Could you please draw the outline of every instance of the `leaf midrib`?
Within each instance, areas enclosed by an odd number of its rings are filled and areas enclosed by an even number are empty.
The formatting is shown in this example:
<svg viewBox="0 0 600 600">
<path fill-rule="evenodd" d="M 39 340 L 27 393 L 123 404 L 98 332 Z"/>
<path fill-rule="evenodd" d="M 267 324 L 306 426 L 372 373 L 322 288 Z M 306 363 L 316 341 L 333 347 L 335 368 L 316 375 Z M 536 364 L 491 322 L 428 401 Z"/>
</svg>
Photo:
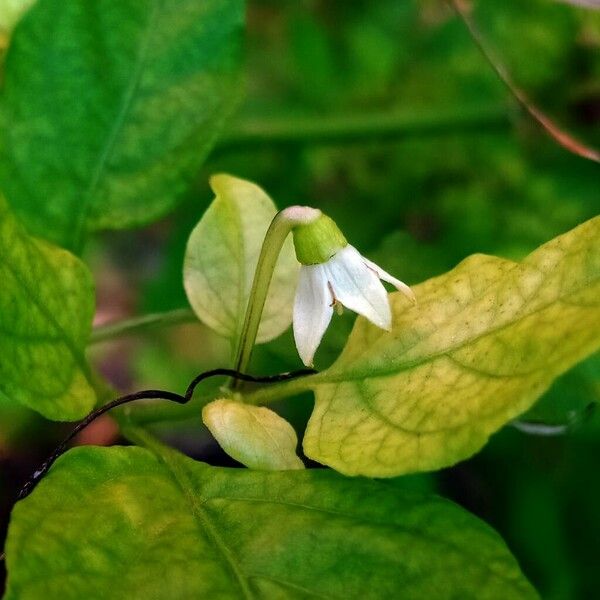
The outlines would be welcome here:
<svg viewBox="0 0 600 600">
<path fill-rule="evenodd" d="M 84 232 L 93 196 L 101 179 L 107 163 L 114 149 L 116 142 L 126 120 L 127 115 L 134 101 L 135 94 L 139 87 L 150 44 L 150 40 L 156 19 L 163 4 L 163 0 L 154 0 L 153 7 L 150 13 L 140 44 L 139 50 L 134 65 L 133 75 L 122 97 L 122 102 L 112 127 L 109 132 L 101 151 L 97 162 L 92 172 L 89 185 L 81 200 L 81 208 L 75 223 L 72 246 L 76 250 L 80 250 L 82 245 Z"/>
<path fill-rule="evenodd" d="M 127 436 L 136 441 L 140 442 L 162 462 L 188 502 L 193 516 L 199 524 L 201 530 L 214 544 L 223 558 L 227 569 L 232 573 L 243 597 L 247 600 L 256 600 L 250 588 L 247 577 L 238 563 L 233 553 L 222 538 L 208 513 L 196 498 L 194 489 L 190 483 L 188 475 L 169 457 L 172 451 L 150 436 L 143 429 L 136 427 L 127 427 Z"/>
<path fill-rule="evenodd" d="M 545 310 L 554 304 L 565 301 L 568 297 L 577 294 L 595 284 L 599 278 L 595 277 L 565 294 L 557 296 L 550 301 L 529 312 L 524 313 L 519 317 L 499 326 L 490 328 L 478 335 L 469 338 L 460 343 L 438 352 L 401 364 L 397 364 L 391 369 L 381 369 L 374 371 L 353 371 L 351 374 L 344 370 L 331 374 L 329 369 L 310 378 L 311 386 L 307 389 L 312 389 L 319 384 L 325 384 L 392 376 L 404 371 L 409 370 L 450 354 L 482 339 L 511 327 L 525 319 Z M 416 344 L 408 348 L 404 352 L 410 350 L 428 338 L 436 330 L 432 330 L 427 336 L 420 338 Z M 334 363 L 330 369 L 336 368 Z M 468 309 L 467 305 L 463 310 Z M 458 313 L 452 316 L 457 317 Z"/>
</svg>

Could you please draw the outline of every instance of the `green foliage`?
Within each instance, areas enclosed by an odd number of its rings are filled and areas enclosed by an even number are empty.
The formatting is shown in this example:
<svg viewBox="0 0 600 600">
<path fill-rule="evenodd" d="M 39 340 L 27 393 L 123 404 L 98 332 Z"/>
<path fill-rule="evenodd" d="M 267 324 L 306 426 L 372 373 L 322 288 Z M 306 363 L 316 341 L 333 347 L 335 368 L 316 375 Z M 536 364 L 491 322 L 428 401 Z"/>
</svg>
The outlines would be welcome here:
<svg viewBox="0 0 600 600">
<path fill-rule="evenodd" d="M 232 457 L 249 468 L 259 470 L 280 470 L 301 469 L 305 466 L 296 454 L 298 439 L 292 426 L 284 419 L 268 408 L 248 405 L 238 401 L 225 399 L 217 399 L 204 407 L 202 411 L 202 420 L 223 449 Z"/>
<path fill-rule="evenodd" d="M 5 200 L 0 197 L 0 279 L 3 283 L 0 304 L 0 392 L 9 398 L 22 403 L 52 419 L 71 420 L 84 416 L 95 404 L 95 394 L 92 387 L 90 370 L 85 357 L 85 347 L 89 337 L 94 309 L 94 288 L 91 276 L 86 266 L 70 253 L 27 235 L 11 213 Z"/>
<path fill-rule="evenodd" d="M 338 1 L 300 3 L 256 0 L 249 4 L 245 110 L 202 172 L 198 169 L 242 89 L 237 71 L 243 0 L 41 1 L 14 30 L 0 96 L 0 184 L 28 231 L 79 251 L 88 231 L 147 223 L 170 210 L 199 181 L 197 194 L 167 220 L 139 234 L 97 236 L 85 255 L 99 280 L 99 317 L 134 308 L 139 315 L 182 306 L 181 266 L 187 237 L 211 196 L 203 184 L 213 172 L 232 172 L 262 183 L 279 205 L 298 203 L 319 207 L 336 220 L 352 244 L 383 268 L 412 284 L 436 277 L 417 287 L 418 309 L 393 296 L 397 324 L 391 337 L 359 321 L 341 358 L 355 316 L 335 317 L 316 360 L 322 374 L 273 387 L 242 387 L 247 403 L 284 399 L 275 408 L 303 434 L 313 406 L 309 395 L 291 397 L 314 386 L 318 400 L 305 443 L 307 453 L 345 473 L 385 474 L 439 468 L 477 452 L 491 433 L 520 414 L 517 427 L 506 427 L 476 456 L 450 470 L 377 482 L 345 478 L 329 470 L 264 473 L 211 468 L 154 446 L 158 459 L 137 448 L 75 451 L 60 461 L 32 497 L 16 506 L 8 548 L 9 597 L 155 597 L 262 597 L 514 597 L 534 595 L 496 535 L 447 501 L 405 492 L 414 483 L 449 496 L 499 528 L 544 599 L 597 598 L 598 486 L 593 478 L 600 450 L 598 358 L 591 357 L 554 379 L 596 347 L 597 330 L 597 225 L 585 225 L 588 262 L 575 254 L 575 232 L 518 262 L 537 246 L 599 213 L 598 166 L 569 156 L 517 110 L 463 27 L 444 2 Z M 15 448 L 35 457 L 65 435 L 25 406 L 57 420 L 82 416 L 95 400 L 84 354 L 93 308 L 90 274 L 74 257 L 26 235 L 0 204 L 0 451 L 0 509 L 9 507 L 12 465 L 27 463 Z M 174 327 L 168 314 L 133 343 L 95 346 L 92 357 L 118 384 L 179 390 L 202 369 L 228 365 L 228 347 L 241 325 L 256 251 L 275 206 L 261 190 L 241 206 L 224 186 L 192 237 L 191 262 L 200 265 L 190 303 L 226 340 L 199 324 Z M 600 14 L 542 0 L 491 3 L 473 2 L 474 17 L 517 83 L 540 108 L 587 142 L 599 146 L 597 120 Z M 216 379 L 205 383 L 188 406 L 154 402 L 118 413 L 127 422 L 152 423 L 166 438 L 214 464 L 223 459 L 199 419 L 202 406 L 229 393 L 203 415 L 223 449 L 253 469 L 300 467 L 294 432 L 270 410 L 242 403 Z M 263 327 L 250 372 L 279 373 L 299 366 L 290 331 L 274 340 L 288 325 L 294 282 L 279 271 Z M 0 0 L 0 61 L 8 44 L 8 33 L 32 0 Z"/>
<path fill-rule="evenodd" d="M 199 3 L 192 0 L 102 0 L 94 5 L 93 16 L 86 1 L 46 0 L 35 5 L 15 32 L 6 60 L 4 89 L 0 102 L 2 117 L 0 156 L 0 182 L 12 204 L 34 233 L 79 251 L 88 230 L 122 228 L 149 222 L 164 213 L 188 190 L 225 117 L 230 113 L 239 94 L 238 49 L 243 17 L 243 0 L 210 0 Z"/>
<path fill-rule="evenodd" d="M 127 598 L 300 598 L 315 597 L 398 598 L 536 598 L 535 593 L 496 533 L 470 514 L 441 498 L 405 492 L 383 482 L 346 479 L 334 473 L 316 470 L 273 473 L 213 468 L 152 443 L 154 454 L 139 448 L 77 449 L 62 458 L 32 496 L 15 506 L 6 546 L 9 574 L 6 600 L 61 599 L 96 597 Z"/>
<path fill-rule="evenodd" d="M 388 334 L 370 324 L 360 317 L 341 356 L 329 369 L 312 379 L 317 401 L 303 442 L 306 455 L 350 475 L 390 476 L 445 467 L 472 455 L 484 445 L 490 434 L 531 406 L 559 375 L 598 348 L 600 340 L 600 314 L 598 303 L 600 280 L 600 216 L 540 247 L 520 263 L 480 255 L 469 258 L 449 273 L 414 287 L 419 306 L 411 308 L 402 294 L 392 294 L 394 329 Z"/>
<path fill-rule="evenodd" d="M 253 183 L 226 175 L 219 175 L 211 178 L 211 185 L 216 195 L 215 199 L 191 234 L 186 251 L 184 267 L 184 282 L 189 301 L 198 317 L 215 331 L 236 343 L 242 328 L 257 263 L 265 234 L 277 210 L 273 202 L 263 190 Z M 280 335 L 291 323 L 293 297 L 298 269 L 291 238 L 284 245 L 270 286 L 257 338 L 259 343 L 268 341 Z"/>
</svg>

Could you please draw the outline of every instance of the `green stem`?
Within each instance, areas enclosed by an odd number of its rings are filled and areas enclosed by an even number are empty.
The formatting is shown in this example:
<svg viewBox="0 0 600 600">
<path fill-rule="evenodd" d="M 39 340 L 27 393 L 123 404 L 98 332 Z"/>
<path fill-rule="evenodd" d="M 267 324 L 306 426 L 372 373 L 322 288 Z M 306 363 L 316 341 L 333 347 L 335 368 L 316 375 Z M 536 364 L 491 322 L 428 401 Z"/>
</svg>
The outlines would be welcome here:
<svg viewBox="0 0 600 600">
<path fill-rule="evenodd" d="M 187 308 L 181 308 L 161 313 L 155 313 L 132 318 L 101 326 L 94 329 L 89 340 L 90 345 L 113 339 L 120 336 L 136 334 L 156 327 L 177 325 L 178 324 L 197 321 L 197 318 L 191 309 Z"/>
<path fill-rule="evenodd" d="M 502 130 L 510 126 L 510 111 L 504 103 L 492 105 L 416 111 L 390 112 L 319 116 L 309 115 L 260 118 L 245 118 L 234 124 L 230 131 L 221 138 L 218 147 L 222 149 L 251 146 L 263 144 L 318 143 L 339 143 L 370 139 L 393 139 L 410 136 L 439 135 L 445 134 Z"/>
<path fill-rule="evenodd" d="M 292 206 L 279 212 L 272 221 L 265 236 L 259 257 L 248 301 L 245 317 L 237 347 L 235 362 L 235 369 L 241 372 L 246 372 L 255 343 L 266 298 L 277 260 L 285 239 L 294 227 L 310 222 L 321 216 L 321 212 L 313 208 Z M 232 387 L 236 388 L 236 381 Z"/>
<path fill-rule="evenodd" d="M 320 117 L 308 116 L 273 118 L 247 118 L 238 122 L 221 140 L 220 147 L 241 146 L 260 144 L 296 143 L 310 142 L 315 143 L 345 142 L 353 140 L 395 138 L 411 135 L 435 135 L 456 132 L 491 130 L 507 127 L 510 123 L 509 112 L 505 105 L 492 105 L 481 107 L 463 107 L 459 109 L 396 113 L 378 113 Z M 191 309 L 181 308 L 163 313 L 149 314 L 98 327 L 92 333 L 90 344 L 94 344 L 125 335 L 136 334 L 155 327 L 174 325 L 197 320 Z"/>
<path fill-rule="evenodd" d="M 260 388 L 252 392 L 245 394 L 243 398 L 243 403 L 254 405 L 263 405 L 311 390 L 318 379 L 319 374 L 315 374 L 275 384 L 271 384 Z"/>
</svg>

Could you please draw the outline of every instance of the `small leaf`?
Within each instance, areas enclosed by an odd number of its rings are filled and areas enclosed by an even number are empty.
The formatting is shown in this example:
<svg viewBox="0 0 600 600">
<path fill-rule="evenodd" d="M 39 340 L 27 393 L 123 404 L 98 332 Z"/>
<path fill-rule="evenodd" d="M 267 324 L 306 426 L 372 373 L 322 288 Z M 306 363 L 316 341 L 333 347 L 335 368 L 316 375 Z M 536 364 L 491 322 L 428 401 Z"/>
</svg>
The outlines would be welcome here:
<svg viewBox="0 0 600 600">
<path fill-rule="evenodd" d="M 232 400 L 218 399 L 205 406 L 202 412 L 203 421 L 225 452 L 239 462 L 252 469 L 274 471 L 278 470 L 301 469 L 305 466 L 295 452 L 298 441 L 295 430 L 287 421 L 268 408 L 248 405 Z"/>
<path fill-rule="evenodd" d="M 431 598 L 525 599 L 538 597 L 499 536 L 489 527 L 459 507 L 442 498 L 405 491 L 386 482 L 348 479 L 326 470 L 266 472 L 210 467 L 165 449 L 156 455 L 137 447 L 85 448 L 74 449 L 60 459 L 30 497 L 18 503 L 13 512 L 6 545 L 8 579 L 5 600 L 78 600 L 91 597 L 118 599 L 141 598 L 298 599 L 315 598 Z"/>
<path fill-rule="evenodd" d="M 600 344 L 600 216 L 546 244 L 519 263 L 481 255 L 472 256 L 450 272 L 414 287 L 419 306 L 413 308 L 400 293 L 390 295 L 395 325 L 389 334 L 359 318 L 341 356 L 329 369 L 303 382 L 316 390 L 316 404 L 303 442 L 306 455 L 346 474 L 384 476 L 437 469 L 451 465 L 476 453 L 496 430 L 529 408 L 559 375 L 596 350 Z"/>
<path fill-rule="evenodd" d="M 95 394 L 90 381 L 90 371 L 83 353 L 90 334 L 94 308 L 94 291 L 91 275 L 85 265 L 70 253 L 28 236 L 10 212 L 5 200 L 0 196 L 0 279 L 2 286 L 0 297 L 0 393 L 24 404 L 51 419 L 72 420 L 83 417 L 95 404 Z"/>
<path fill-rule="evenodd" d="M 101 0 L 91 3 L 86 0 L 45 0 L 34 5 L 15 31 L 6 59 L 4 87 L 0 102 L 3 119 L 0 131 L 0 182 L 15 210 L 34 233 L 69 248 L 79 250 L 88 230 L 131 227 L 148 222 L 167 212 L 190 187 L 225 118 L 231 113 L 241 90 L 238 67 L 244 8 L 242 0 Z"/>
<path fill-rule="evenodd" d="M 188 241 L 184 264 L 184 284 L 189 301 L 198 318 L 218 333 L 236 341 L 242 328 L 251 287 L 262 244 L 267 230 L 277 210 L 273 202 L 265 192 L 253 183 L 227 175 L 212 176 L 210 183 L 216 197 L 192 232 Z M 298 271 L 291 238 L 285 242 L 277 264 L 266 302 L 258 334 L 257 341 L 263 343 L 275 338 L 288 328 L 291 322 L 293 301 Z"/>
</svg>

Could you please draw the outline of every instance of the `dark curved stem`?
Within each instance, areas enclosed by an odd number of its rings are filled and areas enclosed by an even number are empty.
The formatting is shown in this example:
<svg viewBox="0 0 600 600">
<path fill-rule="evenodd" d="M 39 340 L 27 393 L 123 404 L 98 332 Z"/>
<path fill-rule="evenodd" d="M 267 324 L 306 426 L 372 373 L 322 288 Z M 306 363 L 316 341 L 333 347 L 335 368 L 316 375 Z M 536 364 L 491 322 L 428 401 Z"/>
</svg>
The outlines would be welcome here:
<svg viewBox="0 0 600 600">
<path fill-rule="evenodd" d="M 75 427 L 40 467 L 33 474 L 18 493 L 18 500 L 25 498 L 33 491 L 39 482 L 47 473 L 56 460 L 65 452 L 70 441 L 93 421 L 112 409 L 141 399 L 160 399 L 172 401 L 183 405 L 190 401 L 197 386 L 202 381 L 215 376 L 226 376 L 243 381 L 255 383 L 274 383 L 316 373 L 315 369 L 304 369 L 292 372 L 269 376 L 257 376 L 241 373 L 233 369 L 223 368 L 218 368 L 200 374 L 192 380 L 183 396 L 176 393 L 164 390 L 145 390 L 120 397 L 93 411 Z"/>
<path fill-rule="evenodd" d="M 187 401 L 183 396 L 168 391 L 158 390 L 145 390 L 120 397 L 93 411 L 73 429 L 42 465 L 34 473 L 20 490 L 18 496 L 19 500 L 24 498 L 31 493 L 39 481 L 48 471 L 57 458 L 64 453 L 69 443 L 75 436 L 96 419 L 110 410 L 119 406 L 141 399 L 164 399 L 174 401 L 182 404 Z"/>
<path fill-rule="evenodd" d="M 192 399 L 194 391 L 198 384 L 204 380 L 214 376 L 227 376 L 242 381 L 254 383 L 275 383 L 308 375 L 315 374 L 317 371 L 313 369 L 303 369 L 281 374 L 269 376 L 254 376 L 242 373 L 234 369 L 224 368 L 220 368 L 202 373 L 195 377 L 189 385 L 185 394 L 185 403 Z"/>
</svg>

